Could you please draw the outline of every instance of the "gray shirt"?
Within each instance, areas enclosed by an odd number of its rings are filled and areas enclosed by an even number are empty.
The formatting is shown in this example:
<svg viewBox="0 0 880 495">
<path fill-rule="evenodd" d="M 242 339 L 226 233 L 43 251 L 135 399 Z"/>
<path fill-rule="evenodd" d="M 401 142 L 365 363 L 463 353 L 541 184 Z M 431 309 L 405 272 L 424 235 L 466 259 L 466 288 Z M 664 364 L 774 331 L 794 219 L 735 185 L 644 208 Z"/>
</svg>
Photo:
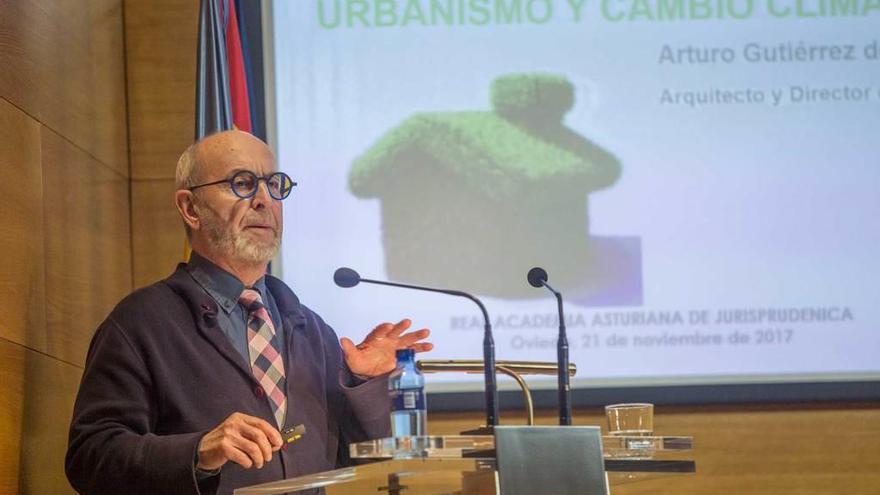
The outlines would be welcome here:
<svg viewBox="0 0 880 495">
<path fill-rule="evenodd" d="M 186 268 L 188 272 L 193 278 L 214 300 L 221 309 L 217 315 L 218 326 L 226 334 L 233 346 L 242 356 L 246 363 L 250 363 L 247 336 L 247 310 L 238 301 L 245 287 L 241 281 L 231 274 L 222 269 L 197 253 L 193 252 Z M 271 293 L 267 290 L 264 277 L 262 277 L 250 288 L 259 292 L 263 303 L 267 308 L 278 338 L 282 358 L 287 361 L 284 329 L 276 303 Z"/>
</svg>

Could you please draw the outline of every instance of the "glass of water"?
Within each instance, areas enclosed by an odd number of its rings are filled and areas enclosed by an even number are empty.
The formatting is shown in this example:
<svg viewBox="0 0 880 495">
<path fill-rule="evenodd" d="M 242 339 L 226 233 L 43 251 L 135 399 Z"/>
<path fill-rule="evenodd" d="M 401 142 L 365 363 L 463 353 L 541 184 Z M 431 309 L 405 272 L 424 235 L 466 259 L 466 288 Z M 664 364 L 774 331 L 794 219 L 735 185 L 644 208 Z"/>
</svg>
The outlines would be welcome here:
<svg viewBox="0 0 880 495">
<path fill-rule="evenodd" d="M 653 404 L 647 403 L 608 404 L 605 408 L 609 434 L 615 436 L 651 436 L 653 433 Z"/>
</svg>

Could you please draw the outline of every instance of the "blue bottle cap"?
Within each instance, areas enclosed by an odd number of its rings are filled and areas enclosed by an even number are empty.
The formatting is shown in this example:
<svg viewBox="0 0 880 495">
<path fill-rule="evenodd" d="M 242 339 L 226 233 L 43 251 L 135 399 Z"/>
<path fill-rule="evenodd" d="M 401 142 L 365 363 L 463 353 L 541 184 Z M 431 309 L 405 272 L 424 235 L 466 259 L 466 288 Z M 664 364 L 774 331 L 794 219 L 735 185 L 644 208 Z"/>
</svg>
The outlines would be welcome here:
<svg viewBox="0 0 880 495">
<path fill-rule="evenodd" d="M 408 349 L 398 349 L 396 352 L 396 356 L 397 360 L 403 360 L 401 359 L 409 360 L 413 359 L 416 352 L 412 349 L 406 348 Z"/>
</svg>

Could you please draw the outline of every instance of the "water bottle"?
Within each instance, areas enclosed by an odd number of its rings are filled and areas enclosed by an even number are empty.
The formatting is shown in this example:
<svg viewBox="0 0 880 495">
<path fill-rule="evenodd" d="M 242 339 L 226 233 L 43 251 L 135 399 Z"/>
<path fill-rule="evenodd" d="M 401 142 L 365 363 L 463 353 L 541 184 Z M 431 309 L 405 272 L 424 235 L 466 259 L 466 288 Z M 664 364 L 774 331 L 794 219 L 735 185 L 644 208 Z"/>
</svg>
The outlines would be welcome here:
<svg viewBox="0 0 880 495">
<path fill-rule="evenodd" d="M 391 374 L 389 378 L 389 393 L 392 401 L 391 414 L 392 435 L 396 437 L 423 436 L 427 434 L 426 421 L 426 402 L 424 388 L 425 381 L 421 372 L 417 369 L 414 357 L 416 353 L 411 349 L 401 349 L 396 351 L 397 367 Z"/>
</svg>

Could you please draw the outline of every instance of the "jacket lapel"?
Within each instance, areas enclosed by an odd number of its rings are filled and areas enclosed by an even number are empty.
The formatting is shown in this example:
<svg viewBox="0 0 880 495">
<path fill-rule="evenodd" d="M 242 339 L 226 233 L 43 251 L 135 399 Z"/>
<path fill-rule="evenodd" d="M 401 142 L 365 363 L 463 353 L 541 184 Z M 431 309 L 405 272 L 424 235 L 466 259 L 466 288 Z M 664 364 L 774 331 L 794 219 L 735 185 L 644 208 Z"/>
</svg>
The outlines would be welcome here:
<svg viewBox="0 0 880 495">
<path fill-rule="evenodd" d="M 198 332 L 226 359 L 236 367 L 246 376 L 256 383 L 249 365 L 235 349 L 219 328 L 217 320 L 218 308 L 215 301 L 207 294 L 200 287 L 185 270 L 185 264 L 179 264 L 176 271 L 164 282 L 188 304 Z"/>
</svg>

